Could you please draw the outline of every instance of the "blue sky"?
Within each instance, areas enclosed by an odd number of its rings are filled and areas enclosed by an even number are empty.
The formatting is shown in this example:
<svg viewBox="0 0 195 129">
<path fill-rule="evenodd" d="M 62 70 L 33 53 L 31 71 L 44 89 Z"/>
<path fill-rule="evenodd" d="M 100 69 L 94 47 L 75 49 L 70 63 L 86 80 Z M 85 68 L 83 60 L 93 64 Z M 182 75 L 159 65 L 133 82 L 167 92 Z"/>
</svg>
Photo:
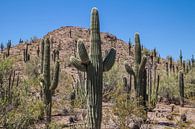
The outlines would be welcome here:
<svg viewBox="0 0 195 129">
<path fill-rule="evenodd" d="M 195 1 L 193 0 L 0 0 L 0 42 L 7 42 L 10 38 L 15 44 L 21 38 L 26 40 L 33 36 L 41 37 L 47 33 L 62 26 L 72 26 L 89 27 L 90 9 L 95 6 L 99 9 L 101 25 L 101 31 L 105 32 L 109 32 L 115 35 L 126 42 L 130 38 L 133 40 L 134 33 L 139 31 L 142 44 L 149 49 L 156 47 L 162 56 L 172 55 L 174 58 L 178 58 L 179 54 L 179 49 L 182 49 L 184 58 L 190 58 L 192 54 L 195 54 Z"/>
</svg>

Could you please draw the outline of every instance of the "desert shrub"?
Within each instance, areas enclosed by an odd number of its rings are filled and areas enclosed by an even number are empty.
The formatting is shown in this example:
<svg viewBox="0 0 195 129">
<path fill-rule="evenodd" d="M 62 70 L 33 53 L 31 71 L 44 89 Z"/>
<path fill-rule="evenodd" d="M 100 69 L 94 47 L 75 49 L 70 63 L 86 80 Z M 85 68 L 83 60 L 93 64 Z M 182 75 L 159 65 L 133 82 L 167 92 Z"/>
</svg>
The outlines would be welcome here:
<svg viewBox="0 0 195 129">
<path fill-rule="evenodd" d="M 124 74 L 125 73 L 127 72 L 124 72 L 124 69 L 118 67 L 117 64 L 115 64 L 110 71 L 104 73 L 103 82 L 103 99 L 105 100 L 109 100 L 116 89 L 116 86 L 120 84 L 122 84 L 122 82 L 121 81 Z"/>
<path fill-rule="evenodd" d="M 172 74 L 174 73 L 169 74 L 169 76 L 167 76 L 165 71 L 163 70 L 161 70 L 160 73 L 160 81 L 159 92 L 159 96 L 172 99 L 173 98 L 177 98 L 179 94 L 178 83 L 178 79 L 177 74 Z"/>
<path fill-rule="evenodd" d="M 51 122 L 49 126 L 49 129 L 63 129 L 63 126 L 58 124 L 54 122 Z"/>
<path fill-rule="evenodd" d="M 146 120 L 147 116 L 143 106 L 138 106 L 138 100 L 134 98 L 128 98 L 126 93 L 123 92 L 123 86 L 119 84 L 117 87 L 117 91 L 116 89 L 115 94 L 113 94 L 114 104 L 112 108 L 114 115 L 117 116 L 117 120 L 115 121 L 120 128 L 127 128 L 130 122 L 137 118 L 143 118 L 141 119 Z"/>
<path fill-rule="evenodd" d="M 31 93 L 30 87 L 37 84 L 34 84 L 35 82 L 29 79 L 27 80 L 20 80 L 17 86 L 16 79 L 14 83 L 13 84 L 13 64 L 14 64 L 13 60 L 12 60 L 8 58 L 0 62 L 0 73 L 1 77 L 0 94 L 0 108 L 1 106 L 0 113 L 0 124 L 3 128 L 12 129 L 19 129 L 34 128 L 33 126 L 34 122 L 38 121 L 42 113 L 43 109 L 43 104 L 41 100 L 36 99 L 35 95 Z M 12 77 L 11 80 L 12 82 L 10 82 L 10 76 Z"/>
<path fill-rule="evenodd" d="M 195 68 L 192 68 L 192 71 L 191 69 L 187 75 L 186 74 L 185 81 L 185 85 L 186 83 L 185 87 L 184 92 L 185 90 L 185 96 L 186 98 L 195 99 Z"/>
<path fill-rule="evenodd" d="M 39 75 L 40 66 L 39 63 L 39 59 L 37 58 L 31 58 L 31 61 L 30 59 L 27 63 L 26 61 L 25 70 L 25 75 L 30 78 L 34 78 L 33 79 L 38 77 Z"/>
</svg>

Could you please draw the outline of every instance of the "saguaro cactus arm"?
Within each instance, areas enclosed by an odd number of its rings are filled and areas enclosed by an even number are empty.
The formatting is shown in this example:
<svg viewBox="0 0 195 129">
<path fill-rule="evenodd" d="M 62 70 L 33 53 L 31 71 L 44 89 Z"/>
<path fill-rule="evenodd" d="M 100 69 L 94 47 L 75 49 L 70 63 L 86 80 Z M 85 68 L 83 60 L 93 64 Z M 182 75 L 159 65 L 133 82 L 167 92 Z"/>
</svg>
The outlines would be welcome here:
<svg viewBox="0 0 195 129">
<path fill-rule="evenodd" d="M 132 70 L 132 66 L 131 68 L 126 62 L 125 64 L 125 68 L 127 72 L 131 75 L 135 76 L 135 73 L 133 69 Z"/>
<path fill-rule="evenodd" d="M 141 74 L 144 70 L 145 66 L 147 62 L 147 60 L 146 56 L 144 56 L 141 61 L 141 63 L 139 67 L 139 73 Z"/>
<path fill-rule="evenodd" d="M 57 88 L 59 79 L 59 76 L 60 64 L 58 60 L 55 65 L 54 77 L 52 81 L 51 88 L 52 94 L 56 88 Z"/>
<path fill-rule="evenodd" d="M 103 70 L 105 71 L 109 71 L 112 67 L 114 64 L 116 56 L 116 50 L 113 48 L 111 48 L 109 52 L 106 56 L 103 62 Z"/>
<path fill-rule="evenodd" d="M 83 44 L 82 40 L 78 40 L 77 47 L 79 49 L 77 49 L 79 57 L 80 57 L 82 65 L 83 64 L 88 64 L 90 62 L 88 54 L 84 44 Z"/>
<path fill-rule="evenodd" d="M 44 58 L 44 40 L 42 39 L 40 43 L 41 45 L 41 73 L 43 73 L 43 64 L 44 60 L 43 62 Z"/>
<path fill-rule="evenodd" d="M 135 62 L 136 64 L 140 64 L 141 62 L 141 49 L 140 38 L 138 33 L 135 33 Z"/>
<path fill-rule="evenodd" d="M 86 66 L 83 64 L 82 63 L 80 60 L 73 56 L 71 56 L 70 59 L 71 64 L 76 68 L 81 71 L 85 72 L 86 70 Z"/>
</svg>

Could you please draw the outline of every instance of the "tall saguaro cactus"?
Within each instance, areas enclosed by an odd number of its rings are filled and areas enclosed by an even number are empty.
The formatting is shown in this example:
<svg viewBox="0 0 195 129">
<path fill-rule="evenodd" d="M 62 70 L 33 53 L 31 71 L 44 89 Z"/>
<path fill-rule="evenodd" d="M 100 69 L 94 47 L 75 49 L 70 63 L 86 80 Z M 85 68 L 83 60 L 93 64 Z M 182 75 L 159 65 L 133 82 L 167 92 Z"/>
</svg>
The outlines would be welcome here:
<svg viewBox="0 0 195 129">
<path fill-rule="evenodd" d="M 179 88 L 180 100 L 180 104 L 183 108 L 184 104 L 184 77 L 183 72 L 180 71 L 179 74 Z"/>
<path fill-rule="evenodd" d="M 43 71 L 43 78 L 41 78 L 41 82 L 43 87 L 44 99 L 45 109 L 46 123 L 47 129 L 48 127 L 48 126 L 51 121 L 51 114 L 52 100 L 52 96 L 54 92 L 57 87 L 59 78 L 59 73 L 60 65 L 58 60 L 55 65 L 55 69 L 52 82 L 49 80 L 51 80 L 50 75 L 51 71 L 50 73 L 50 42 L 49 38 L 47 38 L 41 42 L 42 53 L 41 57 L 43 57 L 41 62 L 43 66 L 41 67 Z"/>
<path fill-rule="evenodd" d="M 134 77 L 134 85 L 135 85 L 134 87 L 136 91 L 136 95 L 139 97 L 145 98 L 143 97 L 145 97 L 145 93 L 143 92 L 144 90 L 143 86 L 144 86 L 142 83 L 143 76 L 141 75 L 144 73 L 145 67 L 147 60 L 148 59 L 144 56 L 142 57 L 141 51 L 141 47 L 139 35 L 137 32 L 135 35 L 135 61 L 134 68 L 133 68 L 126 63 L 125 66 L 126 71 L 131 75 L 135 76 Z"/>
<path fill-rule="evenodd" d="M 114 48 L 112 48 L 104 59 L 105 60 L 102 59 L 101 44 L 100 34 L 99 19 L 99 14 L 97 9 L 93 8 L 91 12 L 91 16 L 90 35 L 90 44 L 91 42 L 90 49 L 90 54 L 88 55 L 87 51 L 82 41 L 80 39 L 78 42 L 78 47 L 77 51 L 80 58 L 80 59 L 77 58 L 73 56 L 70 59 L 71 63 L 79 70 L 81 71 L 85 71 L 87 74 L 86 93 L 87 91 L 87 106 L 88 114 L 87 127 L 90 129 L 100 129 L 101 127 L 102 113 L 102 91 L 103 81 L 102 83 L 103 76 L 103 72 L 109 71 L 112 67 L 115 61 L 116 52 Z"/>
</svg>

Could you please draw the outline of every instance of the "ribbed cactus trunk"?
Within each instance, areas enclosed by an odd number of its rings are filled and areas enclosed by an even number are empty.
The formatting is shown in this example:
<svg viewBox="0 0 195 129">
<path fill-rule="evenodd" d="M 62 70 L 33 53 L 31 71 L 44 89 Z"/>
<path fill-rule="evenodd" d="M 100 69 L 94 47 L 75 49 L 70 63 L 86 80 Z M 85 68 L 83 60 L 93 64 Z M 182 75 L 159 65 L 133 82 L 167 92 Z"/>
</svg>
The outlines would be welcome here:
<svg viewBox="0 0 195 129">
<path fill-rule="evenodd" d="M 42 66 L 41 67 L 43 71 L 43 78 L 41 78 L 41 80 L 44 96 L 45 112 L 46 128 L 48 128 L 51 121 L 51 116 L 52 100 L 52 96 L 54 92 L 57 87 L 59 78 L 59 71 L 60 65 L 58 60 L 55 65 L 55 69 L 52 81 L 51 83 L 50 70 L 50 39 L 48 38 L 45 39 L 47 40 L 41 42 L 42 50 L 42 54 L 41 56 L 43 60 L 41 62 Z"/>
<path fill-rule="evenodd" d="M 11 42 L 11 40 L 8 40 L 7 47 L 7 51 L 6 56 L 7 58 L 10 54 Z"/>
<path fill-rule="evenodd" d="M 97 8 L 93 8 L 91 14 L 90 38 L 90 44 L 91 42 L 90 49 L 90 53 L 89 57 L 87 51 L 82 41 L 78 41 L 78 54 L 80 58 L 80 60 L 74 57 L 70 58 L 71 62 L 78 70 L 83 71 L 87 73 L 87 81 L 86 85 L 87 99 L 87 108 L 88 112 L 87 119 L 87 128 L 90 129 L 101 129 L 102 113 L 102 88 L 103 84 L 102 80 L 103 76 L 103 72 L 111 69 L 114 63 L 115 59 L 116 53 L 115 49 L 112 48 L 104 59 L 103 61 L 102 59 L 101 46 L 100 32 L 99 21 L 99 16 Z"/>
<path fill-rule="evenodd" d="M 143 92 L 144 87 L 142 87 L 147 85 L 143 84 L 145 85 L 142 84 L 143 76 L 145 68 L 145 67 L 147 60 L 145 56 L 144 55 L 142 59 L 141 47 L 139 35 L 137 32 L 135 35 L 135 60 L 134 69 L 127 64 L 125 64 L 125 68 L 126 70 L 129 74 L 134 76 L 134 89 L 136 92 L 136 96 L 139 98 L 140 97 L 144 98 L 145 94 Z M 139 101 L 141 102 L 140 104 L 143 102 Z"/>
<path fill-rule="evenodd" d="M 194 60 L 194 55 L 192 55 L 191 62 L 192 67 L 194 67 L 194 63 L 195 59 Z"/>
<path fill-rule="evenodd" d="M 169 69 L 170 75 L 173 70 L 173 58 L 171 57 L 169 57 Z"/>
<path fill-rule="evenodd" d="M 142 105 L 145 107 L 146 107 L 146 102 L 147 98 L 146 94 L 147 88 L 147 72 L 145 68 L 142 75 L 142 85 L 141 83 L 142 87 L 141 89 L 143 100 L 141 104 Z"/>
<path fill-rule="evenodd" d="M 25 63 L 30 60 L 30 54 L 28 52 L 28 45 L 27 42 L 24 50 L 23 48 L 23 58 L 25 59 L 23 59 Z"/>
<path fill-rule="evenodd" d="M 167 61 L 165 65 L 166 69 L 166 73 L 168 77 L 169 75 L 169 70 L 168 63 Z"/>
<path fill-rule="evenodd" d="M 129 51 L 128 49 L 129 55 L 130 57 L 131 51 L 131 40 L 129 39 L 128 47 Z"/>
<path fill-rule="evenodd" d="M 184 59 L 183 64 L 183 70 L 185 74 L 186 71 L 186 63 Z"/>
<path fill-rule="evenodd" d="M 51 84 L 50 79 L 50 44 L 48 40 L 45 42 L 44 51 L 44 59 L 43 70 L 44 86 L 44 101 L 45 105 L 46 117 L 46 122 L 49 122 L 47 123 L 51 122 L 51 105 L 52 107 L 51 99 L 52 95 L 51 97 L 51 91 L 49 89 Z"/>
<path fill-rule="evenodd" d="M 157 83 L 155 97 L 156 95 L 156 103 L 158 100 L 158 94 L 160 82 L 160 75 L 157 75 Z"/>
<path fill-rule="evenodd" d="M 88 105 L 88 122 L 89 128 L 95 128 L 99 129 L 101 128 L 102 110 L 102 88 L 103 82 L 102 84 L 103 68 L 102 62 L 101 43 L 100 35 L 99 20 L 98 11 L 96 10 L 92 10 L 91 24 L 90 29 L 91 27 L 90 34 L 91 50 L 90 60 L 91 58 L 91 64 L 87 69 L 87 79 L 88 77 L 87 86 L 87 91 L 91 91 L 92 92 L 88 92 L 88 97 L 87 101 Z"/>
<path fill-rule="evenodd" d="M 179 87 L 180 101 L 180 106 L 182 106 L 183 108 L 184 104 L 184 77 L 183 72 L 180 71 L 179 74 Z"/>
<path fill-rule="evenodd" d="M 130 83 L 128 86 L 127 82 L 127 78 L 125 77 L 123 77 L 123 84 L 124 92 L 127 96 L 127 101 L 130 97 L 130 89 L 131 91 L 130 87 Z"/>
<path fill-rule="evenodd" d="M 182 61 L 183 57 L 182 54 L 182 50 L 180 50 L 180 57 L 179 55 L 180 61 L 180 65 L 182 68 L 183 63 L 183 59 Z"/>
</svg>

